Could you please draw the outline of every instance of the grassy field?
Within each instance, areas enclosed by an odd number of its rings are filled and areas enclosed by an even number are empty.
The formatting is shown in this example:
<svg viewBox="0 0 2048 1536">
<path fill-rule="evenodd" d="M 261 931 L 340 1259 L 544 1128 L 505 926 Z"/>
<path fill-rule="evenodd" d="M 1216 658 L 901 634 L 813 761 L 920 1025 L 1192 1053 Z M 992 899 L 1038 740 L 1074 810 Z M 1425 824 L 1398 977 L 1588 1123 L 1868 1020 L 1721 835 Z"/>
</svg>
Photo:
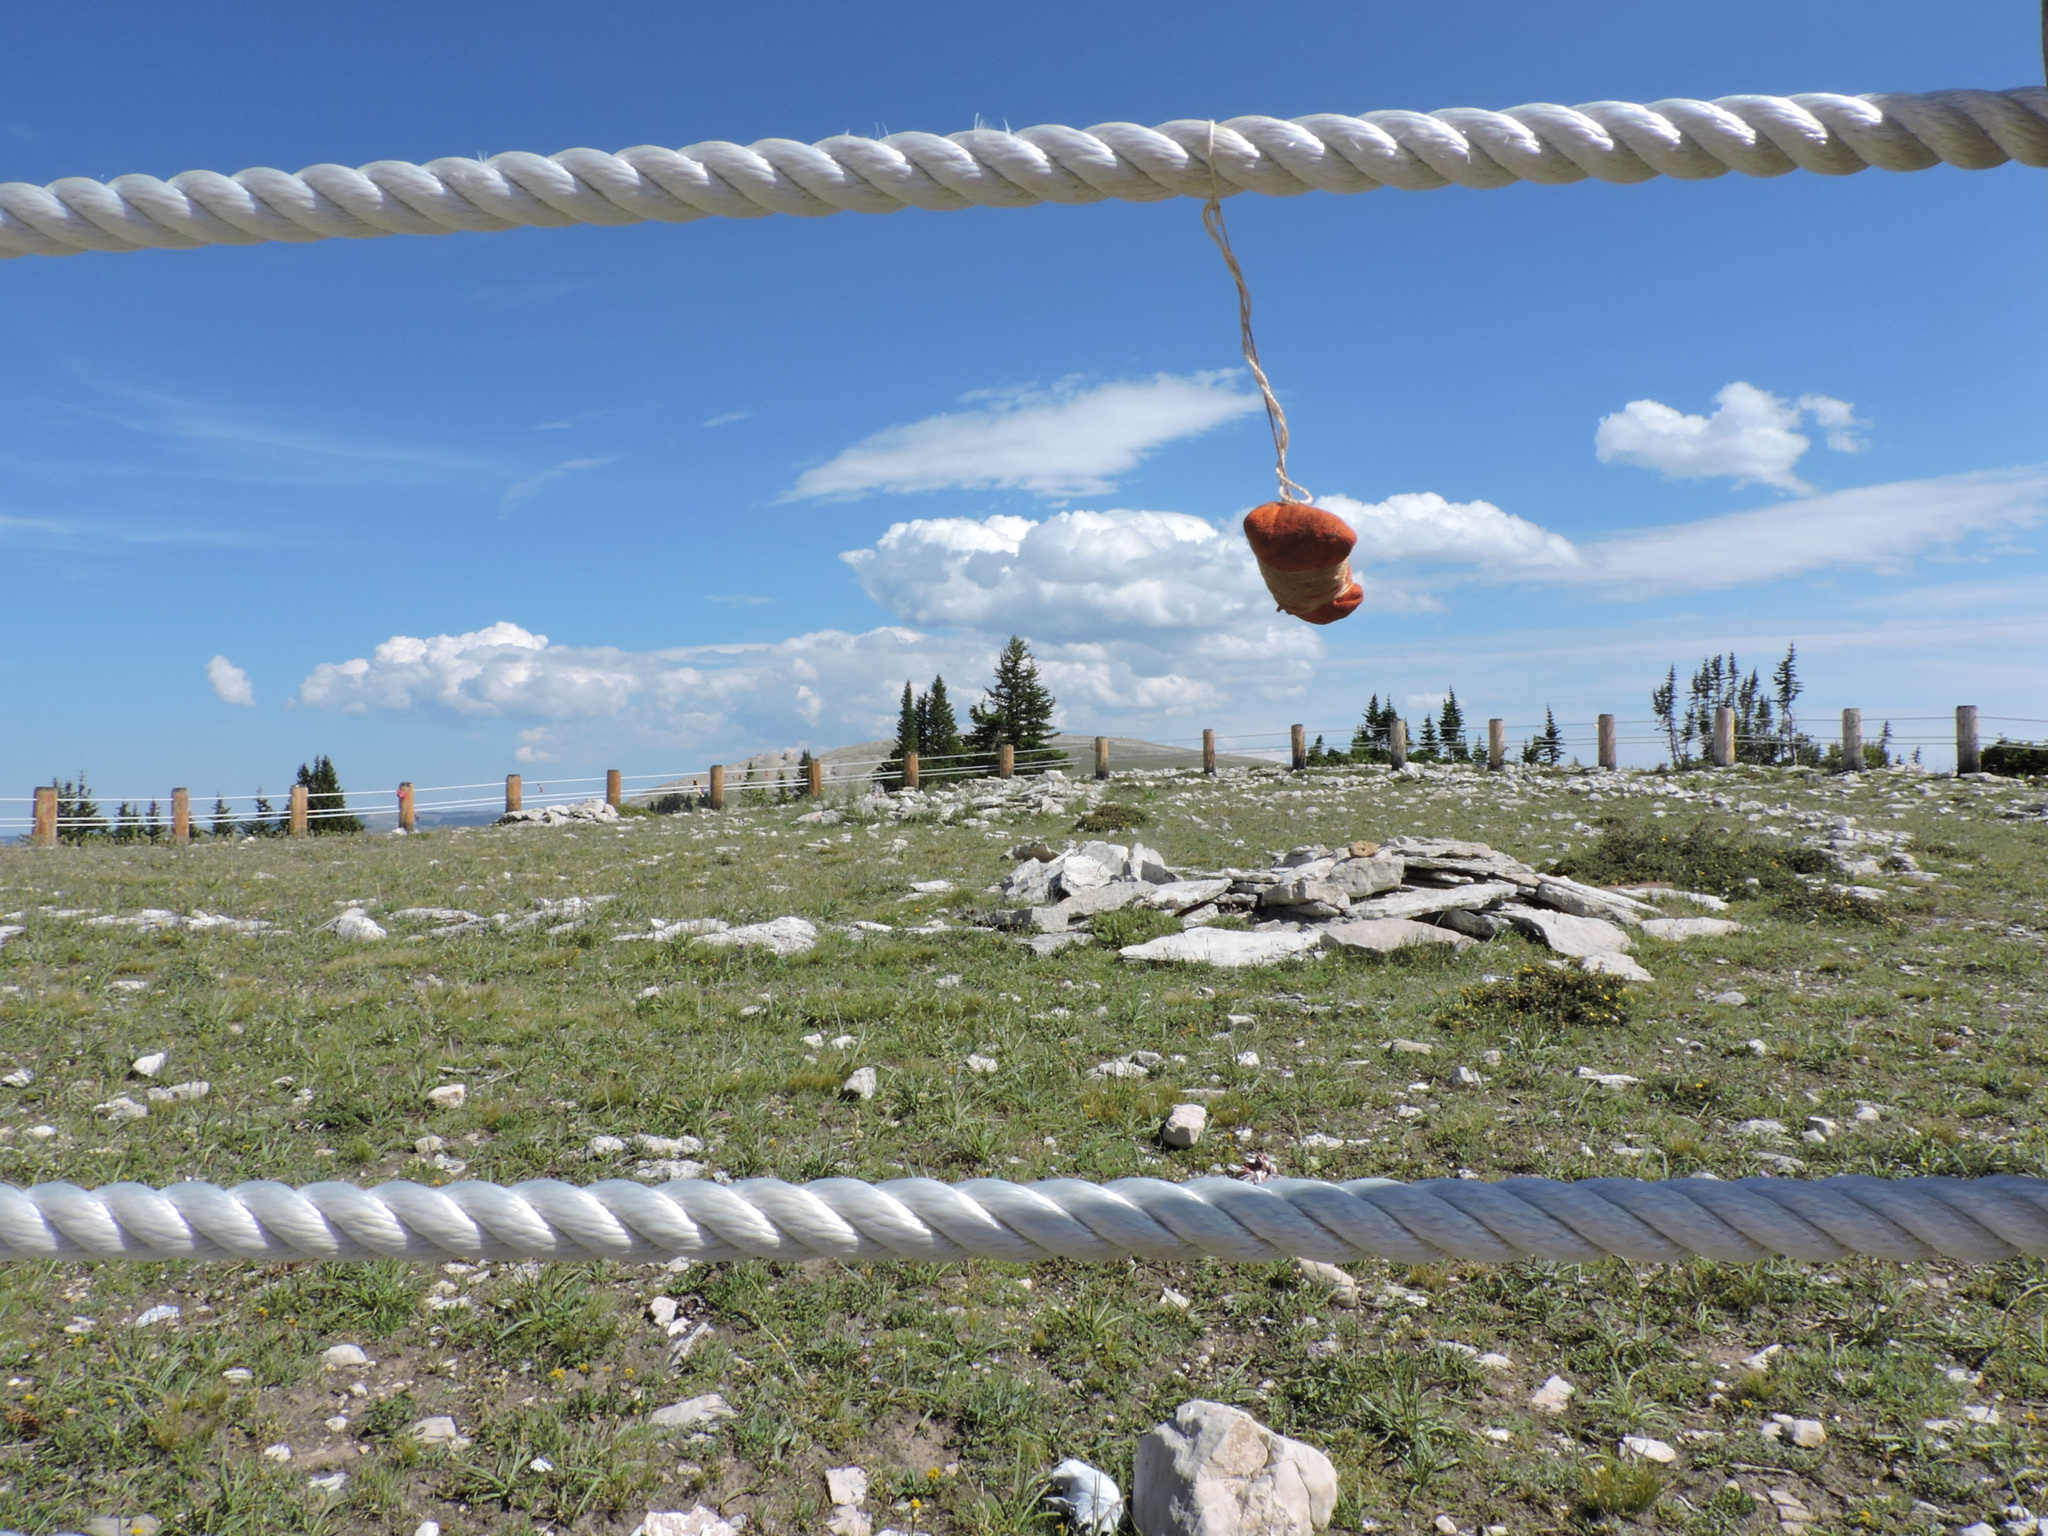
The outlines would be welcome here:
<svg viewBox="0 0 2048 1536">
<path fill-rule="evenodd" d="M 577 828 L 148 847 L 0 848 L 0 908 L 26 931 L 0 949 L 0 1072 L 33 1071 L 29 1086 L 0 1088 L 0 1174 L 7 1182 L 631 1177 L 638 1135 L 695 1139 L 718 1176 L 1192 1177 L 1264 1152 L 1290 1176 L 1550 1176 L 2048 1172 L 2041 1120 L 2048 823 L 2007 818 L 2043 791 L 1887 772 L 1850 780 L 1742 769 L 1679 777 L 1354 771 L 1111 784 L 1177 868 L 1259 863 L 1286 846 L 1408 834 L 1477 837 L 1521 858 L 1618 877 L 1697 824 L 1728 829 L 1712 867 L 1747 933 L 1636 952 L 1652 974 L 1619 1024 L 1573 1024 L 1513 984 L 1543 953 L 1510 936 L 1466 950 L 1222 972 L 1135 969 L 1109 947 L 1157 931 L 1118 913 L 1095 942 L 1044 959 L 966 923 L 1021 838 L 1065 839 L 1085 801 L 974 827 L 928 819 L 798 826 L 796 805 Z M 826 1466 L 866 1466 L 875 1525 L 940 1534 L 1038 1528 L 1043 1474 L 1071 1454 L 1128 1480 L 1135 1439 L 1191 1396 L 1232 1402 L 1329 1453 L 1343 1478 L 1337 1530 L 1657 1528 L 1702 1532 L 1947 1530 L 2048 1501 L 2048 1266 L 1615 1264 L 1355 1268 L 1362 1298 L 1349 1307 L 1288 1265 L 486 1267 L 7 1266 L 0 1284 L 0 1526 L 38 1532 L 146 1513 L 176 1533 L 443 1532 L 629 1532 L 646 1511 L 710 1503 L 773 1533 L 823 1530 Z M 1770 857 L 1835 816 L 1902 834 L 1929 878 L 1860 876 L 1883 900 L 1815 898 Z M 397 921 L 385 942 L 348 943 L 319 928 L 351 901 L 520 914 L 569 895 L 614 897 L 582 925 L 427 940 Z M 833 929 L 800 957 L 610 940 L 650 919 L 786 915 L 894 924 L 861 940 Z M 95 1105 L 147 1096 L 130 1063 L 167 1052 L 157 1084 L 207 1081 L 209 1093 L 116 1125 Z M 278 923 L 262 937 L 91 925 L 150 907 Z M 1198 1147 L 1163 1150 L 1158 1125 L 1185 1087 L 1223 1088 Z M 693 1437 L 648 1426 L 651 1408 L 717 1391 L 735 1415 Z M 1167 1057 L 1148 1080 L 1089 1081 L 1091 1065 L 1142 1048 Z M 1817 1449 L 1761 1433 L 1775 1413 L 1825 1426 Z M 1658 1438 L 1678 1453 L 1662 1468 L 1617 1454 L 1623 1436 Z M 681 1359 L 648 1308 L 663 1296 L 697 1342 Z M 450 1415 L 466 1445 L 422 1447 L 407 1426 Z M 1528 1401 L 1553 1373 L 1577 1389 L 1556 1416 Z M 838 1096 L 854 1066 L 879 1069 L 871 1103 Z M 354 1342 L 374 1364 L 330 1370 L 321 1352 Z M 1577 1076 L 1582 1066 L 1642 1080 L 1615 1090 Z M 459 1081 L 467 1101 L 437 1109 L 427 1091 Z M 1809 1115 L 1838 1123 L 1824 1141 L 1799 1137 Z M 1784 1138 L 1737 1133 L 1750 1120 L 1782 1122 Z M 951 931 L 903 933 L 941 911 Z"/>
</svg>

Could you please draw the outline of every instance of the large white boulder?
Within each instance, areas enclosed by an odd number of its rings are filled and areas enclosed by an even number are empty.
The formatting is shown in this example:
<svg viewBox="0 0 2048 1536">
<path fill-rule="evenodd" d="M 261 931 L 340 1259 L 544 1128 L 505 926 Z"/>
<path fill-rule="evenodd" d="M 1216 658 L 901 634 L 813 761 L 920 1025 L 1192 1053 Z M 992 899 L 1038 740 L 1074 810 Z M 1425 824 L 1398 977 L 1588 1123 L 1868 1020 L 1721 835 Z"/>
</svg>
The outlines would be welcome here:
<svg viewBox="0 0 2048 1536">
<path fill-rule="evenodd" d="M 1318 937 L 1324 948 L 1387 952 L 1415 945 L 1449 945 L 1455 947 L 1470 946 L 1475 940 L 1449 929 L 1407 919 L 1393 918 L 1335 922 L 1322 929 Z"/>
<path fill-rule="evenodd" d="M 729 928 L 697 936 L 696 943 L 715 947 L 744 946 L 765 948 L 775 955 L 785 956 L 806 952 L 815 946 L 818 936 L 817 928 L 806 919 L 796 916 L 785 916 L 764 922 Z"/>
<path fill-rule="evenodd" d="M 1337 1473 L 1328 1458 L 1317 1449 L 1274 1432 L 1238 1408 L 1194 1399 L 1140 1440 L 1135 1459 L 1131 1514 L 1140 1536 L 1308 1536 L 1329 1526 L 1337 1495 Z"/>
</svg>

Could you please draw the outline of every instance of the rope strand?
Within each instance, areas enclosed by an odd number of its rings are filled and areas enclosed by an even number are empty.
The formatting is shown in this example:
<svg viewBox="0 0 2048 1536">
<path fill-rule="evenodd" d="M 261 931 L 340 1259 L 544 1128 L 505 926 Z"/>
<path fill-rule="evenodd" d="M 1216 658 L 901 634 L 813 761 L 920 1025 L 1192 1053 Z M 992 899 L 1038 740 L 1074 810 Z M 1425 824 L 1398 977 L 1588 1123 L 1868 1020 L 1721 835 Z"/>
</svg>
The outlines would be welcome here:
<svg viewBox="0 0 2048 1536">
<path fill-rule="evenodd" d="M 1307 503 L 1314 498 L 1289 477 L 1287 466 L 1290 435 L 1286 417 L 1259 359 L 1252 323 L 1252 305 L 1247 282 L 1231 245 L 1220 200 L 1220 187 L 1214 158 L 1216 122 L 1210 120 L 1206 158 L 1210 179 L 1210 193 L 1202 212 L 1203 225 L 1219 249 L 1233 279 L 1238 297 L 1241 335 L 1241 351 L 1260 389 L 1274 443 L 1280 500 Z"/>
</svg>

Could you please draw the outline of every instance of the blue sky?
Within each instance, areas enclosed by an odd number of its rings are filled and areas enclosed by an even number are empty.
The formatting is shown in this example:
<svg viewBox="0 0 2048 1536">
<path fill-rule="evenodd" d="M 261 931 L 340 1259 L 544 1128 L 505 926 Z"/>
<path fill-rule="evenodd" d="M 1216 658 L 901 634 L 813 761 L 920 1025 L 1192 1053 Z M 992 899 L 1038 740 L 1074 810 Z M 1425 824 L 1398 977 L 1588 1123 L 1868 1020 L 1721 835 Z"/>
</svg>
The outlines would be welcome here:
<svg viewBox="0 0 2048 1536">
<path fill-rule="evenodd" d="M 111 794 L 275 790 L 308 755 L 333 753 L 350 787 L 687 767 L 768 747 L 837 744 L 881 733 L 906 674 L 970 692 L 1012 629 L 1039 646 L 1074 729 L 1161 735 L 1345 727 L 1372 691 L 1420 703 L 1452 683 L 1475 717 L 1640 718 L 1663 667 L 1729 647 L 1762 664 L 1797 640 L 1815 720 L 1847 703 L 1904 719 L 1975 701 L 1991 716 L 2048 717 L 2039 523 L 2048 505 L 2048 178 L 2011 165 L 1994 170 L 1230 200 L 1229 221 L 1255 291 L 1260 345 L 1295 429 L 1295 477 L 1361 525 L 1367 606 L 1326 631 L 1273 617 L 1247 572 L 1234 520 L 1272 492 L 1270 447 L 1237 358 L 1233 294 L 1193 201 L 550 230 L 0 262 L 0 699 L 0 794 L 82 767 Z M 44 8 L 12 19 L 0 180 L 111 175 L 925 129 L 1765 93 L 2004 87 L 2039 81 L 2038 11 L 2032 2 L 1588 4 L 1035 5 L 1026 17 L 998 7 L 354 6 L 324 15 L 217 5 Z"/>
</svg>

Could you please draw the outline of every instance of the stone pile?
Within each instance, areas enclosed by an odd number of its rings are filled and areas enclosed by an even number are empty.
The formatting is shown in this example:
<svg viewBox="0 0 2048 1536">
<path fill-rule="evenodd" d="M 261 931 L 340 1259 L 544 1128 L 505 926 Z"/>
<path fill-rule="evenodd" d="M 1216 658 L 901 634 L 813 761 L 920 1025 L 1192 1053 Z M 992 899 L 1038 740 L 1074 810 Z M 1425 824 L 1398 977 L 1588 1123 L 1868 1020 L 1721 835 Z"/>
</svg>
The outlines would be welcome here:
<svg viewBox="0 0 2048 1536">
<path fill-rule="evenodd" d="M 1621 892 L 1540 872 L 1480 842 L 1401 836 L 1383 845 L 1360 841 L 1335 850 L 1315 844 L 1288 850 L 1267 867 L 1177 872 L 1149 847 L 1093 841 L 1058 852 L 1044 844 L 1024 844 L 1010 851 L 1021 861 L 994 892 L 1009 901 L 988 916 L 992 926 L 1022 933 L 1033 948 L 1045 954 L 1083 937 L 1076 929 L 1100 914 L 1135 906 L 1178 916 L 1184 931 L 1122 949 L 1125 959 L 1252 966 L 1339 949 L 1386 952 L 1416 944 L 1471 945 L 1513 930 L 1586 967 L 1641 982 L 1652 978 L 1630 955 L 1638 933 L 1666 942 L 1733 933 L 1741 925 L 1711 916 L 1666 917 L 1655 900 L 1677 900 L 1712 909 L 1724 906 L 1718 899 L 1656 886 Z M 1250 920 L 1249 930 L 1211 926 L 1226 915 Z"/>
<path fill-rule="evenodd" d="M 580 824 L 611 824 L 621 820 L 618 810 L 601 798 L 593 798 L 577 803 L 511 811 L 498 818 L 492 825 L 517 827 L 536 826 L 550 827 Z"/>
</svg>

